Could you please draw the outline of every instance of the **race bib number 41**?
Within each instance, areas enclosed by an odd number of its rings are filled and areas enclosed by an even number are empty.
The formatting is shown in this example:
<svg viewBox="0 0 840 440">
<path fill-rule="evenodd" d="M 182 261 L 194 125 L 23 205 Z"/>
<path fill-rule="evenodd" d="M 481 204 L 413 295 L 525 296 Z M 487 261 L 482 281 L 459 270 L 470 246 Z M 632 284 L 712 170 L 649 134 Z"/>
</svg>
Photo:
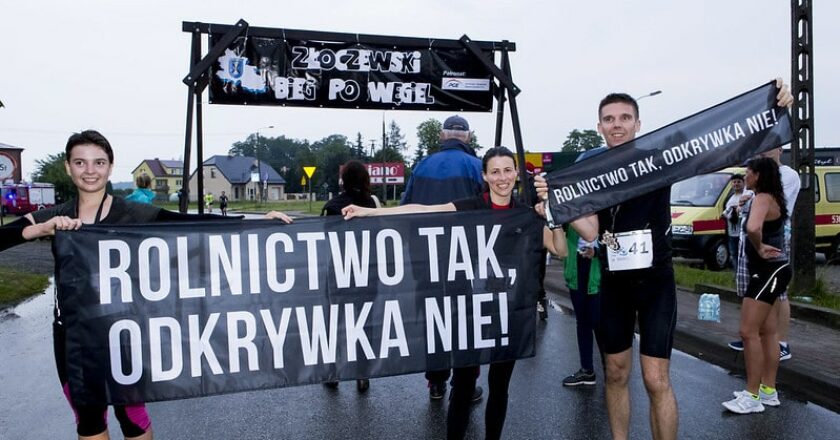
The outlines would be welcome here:
<svg viewBox="0 0 840 440">
<path fill-rule="evenodd" d="M 610 271 L 619 271 L 641 269 L 652 267 L 653 253 L 653 247 L 651 229 L 640 230 L 610 234 L 610 238 L 604 237 L 606 242 L 608 266 Z"/>
</svg>

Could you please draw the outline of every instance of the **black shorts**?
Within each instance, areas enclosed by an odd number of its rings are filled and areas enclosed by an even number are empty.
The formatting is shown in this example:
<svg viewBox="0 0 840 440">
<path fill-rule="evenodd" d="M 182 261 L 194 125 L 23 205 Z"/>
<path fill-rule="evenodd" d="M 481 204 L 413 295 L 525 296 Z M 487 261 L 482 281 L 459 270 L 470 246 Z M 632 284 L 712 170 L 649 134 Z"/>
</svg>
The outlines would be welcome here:
<svg viewBox="0 0 840 440">
<path fill-rule="evenodd" d="M 605 353 L 614 354 L 622 352 L 632 347 L 637 315 L 640 338 L 640 352 L 647 356 L 670 359 L 677 313 L 674 273 L 672 267 L 664 267 L 624 272 L 609 272 L 605 270 L 602 277 L 601 312 L 599 331 Z"/>
<path fill-rule="evenodd" d="M 787 261 L 774 263 L 762 262 L 760 264 L 750 265 L 749 270 L 750 277 L 745 297 L 751 298 L 772 305 L 786 290 L 788 284 L 791 280 L 792 272 Z"/>
</svg>

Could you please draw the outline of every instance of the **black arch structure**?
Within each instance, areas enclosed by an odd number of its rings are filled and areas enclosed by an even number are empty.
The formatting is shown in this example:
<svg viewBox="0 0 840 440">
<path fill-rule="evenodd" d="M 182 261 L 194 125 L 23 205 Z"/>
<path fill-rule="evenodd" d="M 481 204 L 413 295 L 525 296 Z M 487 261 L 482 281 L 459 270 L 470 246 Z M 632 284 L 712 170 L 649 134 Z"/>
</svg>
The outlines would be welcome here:
<svg viewBox="0 0 840 440">
<path fill-rule="evenodd" d="M 191 34 L 191 60 L 189 73 L 182 79 L 188 88 L 184 156 L 184 166 L 179 209 L 186 213 L 189 201 L 189 166 L 192 156 L 192 135 L 194 122 L 196 135 L 197 191 L 199 195 L 203 194 L 203 152 L 202 95 L 210 83 L 212 67 L 219 57 L 240 37 L 270 38 L 401 46 L 421 46 L 434 44 L 435 48 L 465 49 L 492 77 L 495 88 L 496 118 L 494 145 L 500 145 L 503 129 L 505 103 L 509 104 L 517 156 L 519 164 L 525 164 L 525 157 L 516 98 L 521 90 L 512 80 L 509 56 L 516 48 L 515 43 L 508 41 L 474 41 L 465 35 L 456 40 L 388 36 L 256 27 L 251 27 L 245 20 L 241 19 L 233 25 L 192 22 L 182 22 L 182 30 Z M 203 54 L 202 34 L 223 35 Z M 526 167 L 519 166 L 520 182 L 526 182 Z M 495 64 L 495 52 L 500 52 L 500 66 Z M 494 55 L 492 60 L 484 56 L 489 51 Z M 199 213 L 203 212 L 203 203 L 198 203 Z M 530 191 L 522 191 L 526 198 L 530 198 Z"/>
</svg>

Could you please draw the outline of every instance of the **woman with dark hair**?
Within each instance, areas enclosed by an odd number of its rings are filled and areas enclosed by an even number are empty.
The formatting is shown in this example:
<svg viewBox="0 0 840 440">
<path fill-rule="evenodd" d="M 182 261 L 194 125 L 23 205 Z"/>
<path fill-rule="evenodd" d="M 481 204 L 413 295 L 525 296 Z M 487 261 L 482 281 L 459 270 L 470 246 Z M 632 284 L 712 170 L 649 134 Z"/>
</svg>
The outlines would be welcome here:
<svg viewBox="0 0 840 440">
<path fill-rule="evenodd" d="M 748 274 L 738 280 L 738 290 L 744 297 L 741 311 L 740 334 L 743 341 L 747 378 L 746 390 L 734 392 L 735 399 L 721 403 L 727 410 L 740 414 L 763 412 L 765 407 L 781 405 L 775 385 L 779 359 L 779 346 L 777 333 L 778 297 L 784 291 L 791 278 L 791 272 L 785 251 L 784 226 L 787 215 L 786 204 L 778 166 L 771 158 L 755 158 L 747 163 L 745 178 L 746 186 L 756 194 L 742 209 L 741 227 L 745 238 L 739 245 L 739 258 L 746 258 Z"/>
<path fill-rule="evenodd" d="M 505 147 L 494 147 L 486 152 L 482 161 L 482 176 L 485 183 L 485 190 L 480 196 L 437 205 L 426 205 L 410 204 L 392 208 L 383 208 L 373 209 L 352 205 L 341 210 L 346 219 L 369 216 L 487 209 L 500 210 L 521 207 L 511 198 L 516 181 L 517 171 L 513 153 Z M 488 378 L 489 394 L 486 406 L 485 423 L 485 439 L 500 439 L 506 417 L 509 384 L 516 361 L 502 361 L 490 365 Z M 464 437 L 469 423 L 469 410 L 479 370 L 476 366 L 454 369 L 447 421 L 447 439 L 460 439 Z M 565 236 L 561 228 L 550 230 L 546 227 L 543 232 L 543 243 L 550 252 L 563 258 L 567 252 Z"/>
<path fill-rule="evenodd" d="M 376 208 L 377 206 L 372 196 L 372 192 L 370 186 L 370 177 L 365 165 L 358 161 L 352 160 L 344 164 L 341 168 L 340 177 L 343 191 L 338 196 L 334 197 L 327 202 L 322 209 L 321 216 L 341 215 L 343 208 L 350 205 L 354 205 L 371 208 Z M 357 379 L 357 388 L 359 392 L 364 392 L 368 390 L 370 385 L 369 379 Z M 330 388 L 338 388 L 339 381 L 328 381 L 323 384 Z"/>
<path fill-rule="evenodd" d="M 321 212 L 321 216 L 328 215 L 340 215 L 343 208 L 352 204 L 359 206 L 373 208 L 377 207 L 373 198 L 370 183 L 370 177 L 365 165 L 358 161 L 352 160 L 343 165 L 340 174 L 343 191 L 337 196 L 329 200 L 324 206 Z"/>
<path fill-rule="evenodd" d="M 83 224 L 122 224 L 211 219 L 221 219 L 222 217 L 210 215 L 183 214 L 162 209 L 151 205 L 132 202 L 106 194 L 106 186 L 113 169 L 114 155 L 111 145 L 105 137 L 95 130 L 88 130 L 70 135 L 65 148 L 65 168 L 77 189 L 78 197 L 56 206 L 31 213 L 0 229 L 0 250 L 37 238 L 53 236 L 60 230 L 78 230 Z M 76 405 L 70 393 L 65 353 L 65 330 L 60 311 L 60 305 L 56 299 L 54 311 L 53 338 L 56 367 L 63 391 L 76 416 L 77 432 L 80 439 L 108 439 L 107 418 L 107 405 Z M 150 418 L 143 403 L 122 405 L 112 405 L 125 439 L 152 439 L 152 431 Z M 291 219 L 283 213 L 273 212 L 270 217 L 290 223 Z"/>
</svg>

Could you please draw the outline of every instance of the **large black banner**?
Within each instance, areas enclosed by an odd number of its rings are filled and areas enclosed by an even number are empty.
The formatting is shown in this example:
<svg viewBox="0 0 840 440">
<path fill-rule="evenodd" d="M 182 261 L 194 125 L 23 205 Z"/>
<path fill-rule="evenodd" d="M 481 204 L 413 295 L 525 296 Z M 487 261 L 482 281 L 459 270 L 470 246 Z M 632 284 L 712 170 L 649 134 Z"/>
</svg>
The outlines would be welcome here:
<svg viewBox="0 0 840 440">
<path fill-rule="evenodd" d="M 210 87 L 210 103 L 226 104 L 271 105 L 342 108 L 462 111 L 491 111 L 493 99 L 493 77 L 466 48 L 455 49 L 435 47 L 433 39 L 428 40 L 428 46 L 371 45 L 352 41 L 314 41 L 259 37 L 242 37 L 237 39 L 213 65 Z M 211 45 L 219 40 L 223 34 L 211 34 Z M 484 51 L 483 55 L 493 63 L 493 51 Z"/>
<path fill-rule="evenodd" d="M 339 218 L 306 219 L 287 226 L 274 221 L 210 222 L 124 226 L 84 226 L 80 231 L 57 233 L 58 307 L 66 329 L 66 354 L 71 393 L 77 403 L 155 401 L 358 378 L 384 376 L 488 363 L 534 355 L 535 307 L 543 222 L 530 210 L 381 217 L 345 221 Z"/>
<path fill-rule="evenodd" d="M 600 210 L 696 175 L 708 173 L 730 166 L 738 165 L 757 154 L 790 142 L 792 138 L 790 120 L 787 109 L 776 107 L 776 89 L 774 81 L 706 110 L 683 119 L 617 147 L 564 169 L 548 174 L 550 210 L 555 224 L 561 224 L 585 214 Z"/>
</svg>

